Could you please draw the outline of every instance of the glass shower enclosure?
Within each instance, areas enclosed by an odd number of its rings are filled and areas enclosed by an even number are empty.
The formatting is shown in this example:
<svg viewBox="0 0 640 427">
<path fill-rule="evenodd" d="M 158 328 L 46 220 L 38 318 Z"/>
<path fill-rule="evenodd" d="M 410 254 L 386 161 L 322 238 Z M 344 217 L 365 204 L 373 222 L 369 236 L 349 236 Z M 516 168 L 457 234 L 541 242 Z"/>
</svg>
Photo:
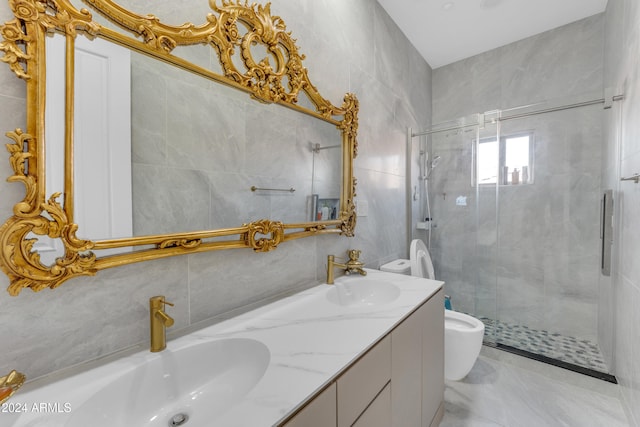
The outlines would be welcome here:
<svg viewBox="0 0 640 427">
<path fill-rule="evenodd" d="M 443 280 L 454 309 L 473 315 L 485 323 L 485 343 L 607 380 L 612 380 L 598 345 L 598 285 L 601 272 L 600 208 L 603 191 L 601 187 L 601 160 L 603 99 L 573 99 L 542 103 L 506 110 L 485 112 L 434 125 L 425 130 L 411 134 L 414 144 L 419 143 L 424 157 L 419 178 L 421 206 L 419 213 L 422 225 L 412 236 L 428 241 L 437 279 Z M 433 167 L 432 160 L 438 159 L 437 168 Z"/>
</svg>

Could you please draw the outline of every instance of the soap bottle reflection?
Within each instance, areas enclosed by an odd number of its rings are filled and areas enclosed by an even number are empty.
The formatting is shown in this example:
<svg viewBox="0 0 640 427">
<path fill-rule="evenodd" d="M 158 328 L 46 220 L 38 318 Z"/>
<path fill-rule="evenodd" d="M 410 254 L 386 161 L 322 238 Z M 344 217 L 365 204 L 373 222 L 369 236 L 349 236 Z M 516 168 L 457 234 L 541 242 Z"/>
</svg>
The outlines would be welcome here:
<svg viewBox="0 0 640 427">
<path fill-rule="evenodd" d="M 321 219 L 324 220 L 328 220 L 329 218 L 329 207 L 325 205 L 324 205 L 321 210 Z"/>
</svg>

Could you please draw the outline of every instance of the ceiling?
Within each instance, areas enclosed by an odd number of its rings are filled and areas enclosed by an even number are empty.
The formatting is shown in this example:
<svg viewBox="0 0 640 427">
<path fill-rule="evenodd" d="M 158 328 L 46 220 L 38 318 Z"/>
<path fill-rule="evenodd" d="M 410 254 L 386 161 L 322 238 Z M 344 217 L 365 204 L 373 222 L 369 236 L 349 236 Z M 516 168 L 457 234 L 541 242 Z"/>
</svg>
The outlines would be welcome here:
<svg viewBox="0 0 640 427">
<path fill-rule="evenodd" d="M 434 69 L 578 20 L 604 11 L 608 0 L 377 0 L 383 7 L 429 64 Z"/>
</svg>

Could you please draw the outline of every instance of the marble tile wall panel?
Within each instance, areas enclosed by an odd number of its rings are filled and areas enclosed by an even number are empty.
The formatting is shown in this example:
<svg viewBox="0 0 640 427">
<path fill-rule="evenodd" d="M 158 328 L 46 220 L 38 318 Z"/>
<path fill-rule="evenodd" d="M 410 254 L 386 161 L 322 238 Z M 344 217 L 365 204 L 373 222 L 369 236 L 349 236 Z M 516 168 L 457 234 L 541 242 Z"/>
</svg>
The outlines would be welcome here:
<svg viewBox="0 0 640 427">
<path fill-rule="evenodd" d="M 494 50 L 433 70 L 433 115 L 432 120 L 434 124 L 476 113 L 498 108 L 501 98 L 500 50 Z"/>
<path fill-rule="evenodd" d="M 593 91 L 601 93 L 603 73 L 603 15 L 599 14 L 526 39 L 500 48 L 500 60 L 501 102 L 499 108 L 504 109 L 546 100 L 559 99 Z"/>
<path fill-rule="evenodd" d="M 0 294 L 0 319 L 4 326 L 0 338 L 10 350 L 0 353 L 1 371 L 17 368 L 25 372 L 31 379 L 138 344 L 144 345 L 148 336 L 148 297 L 162 293 L 177 305 L 168 309 L 176 319 L 173 333 L 226 312 L 317 284 L 326 276 L 326 254 L 340 255 L 353 246 L 363 250 L 363 259 L 374 268 L 389 260 L 407 256 L 407 197 L 405 187 L 406 128 L 426 126 L 431 118 L 431 69 L 377 3 L 366 0 L 335 2 L 327 0 L 272 0 L 271 11 L 282 18 L 297 41 L 314 84 L 333 103 L 340 106 L 345 92 L 355 92 L 361 103 L 359 122 L 359 153 L 354 166 L 358 180 L 357 197 L 369 203 L 369 215 L 359 218 L 355 237 L 323 236 L 285 243 L 274 252 L 264 254 L 241 250 L 220 251 L 141 263 L 100 272 L 96 277 L 74 279 L 56 290 L 35 294 L 28 290 L 16 298 Z M 251 104 L 247 96 L 226 88 L 216 97 L 225 99 L 225 108 L 214 107 L 204 95 L 211 90 L 210 83 L 194 77 L 184 78 L 179 92 L 165 84 L 177 76 L 174 70 L 137 57 L 133 78 L 144 86 L 135 85 L 134 172 L 151 167 L 169 177 L 168 168 L 187 169 L 182 175 L 192 174 L 191 186 L 206 186 L 213 195 L 223 186 L 245 186 L 259 178 L 270 184 L 284 185 L 281 176 L 268 177 L 251 172 L 258 167 L 268 170 L 268 164 L 254 160 L 251 165 L 234 163 L 236 153 L 247 153 L 242 141 L 269 124 L 255 115 L 247 127 L 239 124 Z M 24 85 L 4 67 L 0 67 L 0 125 L 6 130 L 24 126 Z M 239 198 L 227 211 L 212 203 L 209 216 L 188 221 L 213 224 L 233 218 L 238 223 L 264 209 L 276 215 L 282 214 L 282 203 L 263 200 L 247 211 L 247 199 Z M 281 132 L 281 137 L 301 144 L 285 156 L 286 170 L 313 158 L 307 144 L 315 135 L 305 127 L 292 125 Z M 24 192 L 20 185 L 1 183 L 0 211 L 7 217 Z M 228 143 L 222 148 L 212 152 L 204 139 L 211 134 L 201 124 L 224 115 L 229 122 L 219 122 L 217 136 Z M 180 50 L 182 55 L 207 66 L 213 59 L 197 48 Z M 171 14 L 172 19 L 184 20 L 194 3 L 185 1 L 179 8 L 181 15 Z M 6 2 L 0 2 L 0 21 L 11 18 Z M 187 193 L 185 204 L 206 203 L 210 194 L 190 199 Z M 206 152 L 222 161 L 215 170 L 202 154 Z M 0 176 L 10 176 L 8 161 L 0 162 Z M 136 203 L 149 203 L 153 196 L 137 193 Z M 197 108 L 186 100 L 199 98 L 208 108 Z M 297 185 L 307 189 L 311 182 L 305 177 Z M 7 288 L 7 278 L 1 277 L 0 287 Z M 175 12 L 175 1 L 168 7 Z"/>
<path fill-rule="evenodd" d="M 189 279 L 190 317 L 192 322 L 202 321 L 211 317 L 212 313 L 223 313 L 245 305 L 251 304 L 275 294 L 302 287 L 315 281 L 315 269 L 310 268 L 310 261 L 316 258 L 316 246 L 304 240 L 295 240 L 289 244 L 283 245 L 278 250 L 263 254 L 250 251 L 231 250 L 219 252 L 215 258 L 202 254 L 189 256 Z M 282 271 L 287 271 L 287 275 L 283 277 Z"/>
<path fill-rule="evenodd" d="M 603 33 L 604 21 L 602 13 L 564 26 L 434 70 L 433 75 L 433 124 L 475 113 L 524 105 L 533 102 L 564 98 L 591 92 L 601 95 L 603 66 Z"/>
</svg>

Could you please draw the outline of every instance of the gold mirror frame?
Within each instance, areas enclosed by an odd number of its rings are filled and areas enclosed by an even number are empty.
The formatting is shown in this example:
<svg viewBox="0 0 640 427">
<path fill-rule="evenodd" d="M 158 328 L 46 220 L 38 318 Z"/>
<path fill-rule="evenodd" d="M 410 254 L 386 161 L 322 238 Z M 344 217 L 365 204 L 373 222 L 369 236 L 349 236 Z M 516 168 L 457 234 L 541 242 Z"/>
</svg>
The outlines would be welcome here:
<svg viewBox="0 0 640 427">
<path fill-rule="evenodd" d="M 348 92 L 341 107 L 334 106 L 319 94 L 302 64 L 304 58 L 280 17 L 271 15 L 269 2 L 264 6 L 245 2 L 225 0 L 218 7 L 216 0 L 209 0 L 210 7 L 217 15 L 209 13 L 204 24 L 165 25 L 154 15 L 142 16 L 127 10 L 110 0 L 83 0 L 91 9 L 135 36 L 125 35 L 96 23 L 87 9 L 78 10 L 67 0 L 7 0 L 15 18 L 0 27 L 4 41 L 0 42 L 1 58 L 18 77 L 26 81 L 27 91 L 26 130 L 17 129 L 6 134 L 14 142 L 6 144 L 14 174 L 8 178 L 8 182 L 22 182 L 26 189 L 25 199 L 14 206 L 13 215 L 0 228 L 1 253 L 0 266 L 10 279 L 8 292 L 15 296 L 26 287 L 35 291 L 56 287 L 75 276 L 94 275 L 100 270 L 127 264 L 183 254 L 234 248 L 251 248 L 259 253 L 274 250 L 281 242 L 325 233 L 336 233 L 352 237 L 356 222 L 354 201 L 356 181 L 353 175 L 353 160 L 357 154 L 358 99 Z M 91 38 L 99 37 L 247 93 L 260 102 L 276 103 L 335 125 L 342 132 L 342 179 L 339 216 L 335 220 L 290 224 L 275 220 L 265 219 L 233 228 L 93 241 L 76 237 L 78 226 L 74 221 L 73 138 L 74 50 L 75 38 L 81 33 Z M 66 40 L 65 160 L 63 205 L 58 200 L 59 192 L 46 199 L 45 170 L 45 36 L 54 32 L 64 35 Z M 218 74 L 171 54 L 176 46 L 208 44 L 217 52 L 223 72 Z M 36 235 L 60 239 L 66 252 L 51 267 L 41 263 L 39 254 L 33 248 Z M 273 66 L 267 58 L 256 62 L 251 53 L 251 45 L 263 45 L 275 61 Z M 92 251 L 104 249 L 145 246 L 128 253 L 99 257 Z M 315 110 L 298 105 L 298 94 L 305 93 Z M 236 48 L 240 53 L 243 70 L 237 68 L 233 61 Z M 242 36 L 237 24 L 242 24 L 246 33 Z"/>
</svg>

